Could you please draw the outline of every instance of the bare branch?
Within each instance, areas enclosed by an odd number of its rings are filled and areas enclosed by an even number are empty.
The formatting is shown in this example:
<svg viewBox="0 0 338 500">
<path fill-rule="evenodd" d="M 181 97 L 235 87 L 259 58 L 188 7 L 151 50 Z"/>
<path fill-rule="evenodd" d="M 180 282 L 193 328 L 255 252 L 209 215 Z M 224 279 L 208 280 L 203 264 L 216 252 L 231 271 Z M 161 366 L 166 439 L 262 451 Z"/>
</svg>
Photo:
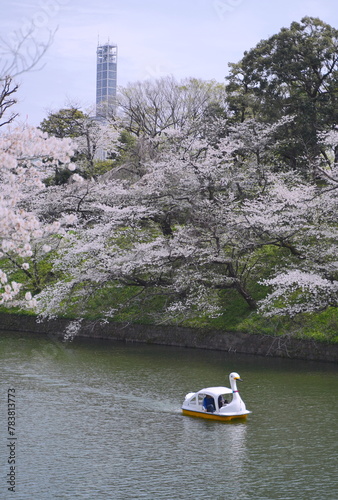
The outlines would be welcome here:
<svg viewBox="0 0 338 500">
<path fill-rule="evenodd" d="M 18 84 L 13 84 L 11 76 L 7 76 L 1 81 L 0 79 L 0 84 L 4 85 L 0 91 L 0 127 L 9 123 L 13 121 L 19 113 L 11 113 L 7 118 L 2 120 L 7 110 L 17 102 L 15 98 L 13 98 L 13 94 L 18 90 Z"/>
<path fill-rule="evenodd" d="M 48 37 L 46 41 L 38 41 L 34 35 L 35 29 L 33 23 L 24 35 L 22 31 L 14 31 L 11 37 L 7 40 L 0 36 L 0 58 L 1 62 L 0 71 L 0 81 L 10 75 L 12 79 L 20 75 L 25 72 L 34 70 L 40 70 L 43 66 L 37 67 L 43 57 L 53 41 L 56 30 L 52 31 L 48 30 Z"/>
</svg>

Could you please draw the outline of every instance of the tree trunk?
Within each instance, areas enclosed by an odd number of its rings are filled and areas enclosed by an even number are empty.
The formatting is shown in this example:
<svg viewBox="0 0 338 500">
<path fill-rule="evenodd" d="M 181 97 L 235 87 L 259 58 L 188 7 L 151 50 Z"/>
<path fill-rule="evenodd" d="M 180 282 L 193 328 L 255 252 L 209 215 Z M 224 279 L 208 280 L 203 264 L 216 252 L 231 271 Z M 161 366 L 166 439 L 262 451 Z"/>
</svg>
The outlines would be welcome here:
<svg viewBox="0 0 338 500">
<path fill-rule="evenodd" d="M 233 286 L 237 291 L 244 299 L 251 309 L 256 309 L 257 305 L 256 301 L 246 289 L 243 284 L 238 277 L 237 273 L 236 273 L 232 263 L 228 263 L 228 270 L 229 276 L 235 280 Z"/>
<path fill-rule="evenodd" d="M 235 288 L 241 296 L 242 296 L 249 306 L 253 310 L 257 308 L 257 304 L 256 302 L 250 294 L 243 286 L 240 282 L 236 282 L 234 286 Z"/>
</svg>

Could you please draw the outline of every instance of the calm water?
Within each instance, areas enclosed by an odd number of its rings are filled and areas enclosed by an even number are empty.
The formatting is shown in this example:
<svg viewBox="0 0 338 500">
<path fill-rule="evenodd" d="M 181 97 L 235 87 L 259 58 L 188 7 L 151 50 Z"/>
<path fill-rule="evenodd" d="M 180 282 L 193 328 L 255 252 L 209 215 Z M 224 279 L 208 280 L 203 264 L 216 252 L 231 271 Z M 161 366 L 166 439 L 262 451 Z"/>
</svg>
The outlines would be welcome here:
<svg viewBox="0 0 338 500">
<path fill-rule="evenodd" d="M 159 499 L 296 500 L 338 500 L 338 494 L 338 421 L 338 365 L 235 355 L 220 352 L 78 339 L 67 345 L 39 336 L 0 332 L 0 386 L 1 400 L 0 431 L 1 469 L 0 498 L 22 500 L 86 499 L 140 499 L 155 500 Z M 181 416 L 180 407 L 186 393 L 209 385 L 228 385 L 228 373 L 238 371 L 244 380 L 239 389 L 248 409 L 253 411 L 246 423 L 221 423 Z M 7 427 L 7 393 L 9 388 L 15 388 L 15 442 L 9 439 Z M 6 475 L 10 472 L 8 458 L 12 443 L 15 456 L 15 493 L 7 490 Z"/>
</svg>

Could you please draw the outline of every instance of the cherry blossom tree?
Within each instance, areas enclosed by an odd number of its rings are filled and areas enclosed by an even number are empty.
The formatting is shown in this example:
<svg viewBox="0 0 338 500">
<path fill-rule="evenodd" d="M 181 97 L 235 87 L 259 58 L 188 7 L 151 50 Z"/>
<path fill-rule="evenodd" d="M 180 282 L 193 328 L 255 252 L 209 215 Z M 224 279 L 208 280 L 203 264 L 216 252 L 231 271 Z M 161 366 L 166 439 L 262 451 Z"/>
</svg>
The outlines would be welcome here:
<svg viewBox="0 0 338 500">
<path fill-rule="evenodd" d="M 71 141 L 67 139 L 62 140 L 48 137 L 36 128 L 23 125 L 7 130 L 0 135 L 0 259 L 5 259 L 29 274 L 30 265 L 29 260 L 33 257 L 34 245 L 39 244 L 42 252 L 48 252 L 50 248 L 47 242 L 49 236 L 59 231 L 60 225 L 56 220 L 45 222 L 41 220 L 31 211 L 25 209 L 25 202 L 46 187 L 41 180 L 49 175 L 52 168 L 60 162 L 74 168 L 69 161 L 72 153 Z M 12 300 L 19 293 L 20 285 L 14 281 L 10 282 L 6 271 L 0 269 L 1 282 L 0 293 L 0 303 Z M 29 292 L 25 299 L 32 300 Z"/>
<path fill-rule="evenodd" d="M 184 130 L 168 129 L 159 137 L 157 158 L 146 160 L 141 176 L 108 176 L 86 179 L 75 173 L 68 184 L 36 190 L 34 196 L 22 197 L 19 205 L 48 227 L 59 222 L 58 236 L 47 243 L 54 249 L 50 258 L 56 280 L 45 284 L 36 296 L 38 312 L 45 316 L 68 314 L 70 306 L 73 315 L 82 319 L 88 312 L 88 300 L 103 289 L 121 290 L 120 299 L 116 299 L 99 313 L 111 318 L 132 301 L 142 301 L 144 296 L 157 298 L 163 306 L 157 310 L 156 321 L 180 321 L 190 317 L 219 315 L 226 306 L 221 292 L 230 289 L 235 290 L 250 308 L 268 315 L 283 314 L 291 315 L 336 305 L 337 268 L 336 255 L 337 172 L 335 162 L 313 164 L 317 181 L 305 180 L 302 176 L 282 170 L 276 162 L 271 162 L 278 126 L 249 122 L 228 128 L 229 134 L 211 145 L 207 138 L 190 137 Z M 266 298 L 258 303 L 251 286 L 259 281 L 268 286 Z M 330 159 L 334 151 L 336 136 L 332 134 L 321 139 Z M 47 233 L 35 239 L 39 244 L 46 244 Z M 43 258 L 41 251 L 36 258 Z"/>
<path fill-rule="evenodd" d="M 319 311 L 331 307 L 338 307 L 337 284 L 338 272 L 337 253 L 337 209 L 338 169 L 335 160 L 335 152 L 337 144 L 337 133 L 333 131 L 321 135 L 322 149 L 327 159 L 324 165 L 320 158 L 311 167 L 314 173 L 315 181 L 309 182 L 297 174 L 269 172 L 263 193 L 254 199 L 247 199 L 243 204 L 242 232 L 248 237 L 253 236 L 257 245 L 279 249 L 279 263 L 272 271 L 272 276 L 261 281 L 271 290 L 265 299 L 260 302 L 259 311 L 267 315 L 293 315 L 303 312 Z"/>
<path fill-rule="evenodd" d="M 67 308 L 70 298 L 75 302 L 76 295 L 82 315 L 85 310 L 85 298 L 107 283 L 135 288 L 138 298 L 142 293 L 162 296 L 166 305 L 161 318 L 200 313 L 215 314 L 220 310 L 219 291 L 231 288 L 236 290 L 252 309 L 257 305 L 247 286 L 248 280 L 262 265 L 261 260 L 252 257 L 256 242 L 242 234 L 240 224 L 243 193 L 247 196 L 263 191 L 259 181 L 261 174 L 255 155 L 249 155 L 249 145 L 245 167 L 236 159 L 236 154 L 244 145 L 237 137 L 222 138 L 216 146 L 209 146 L 207 140 L 187 137 L 184 131 L 169 130 L 162 137 L 157 158 L 144 164 L 144 174 L 138 179 L 93 181 L 64 186 L 62 195 L 59 189 L 49 190 L 39 205 L 45 212 L 50 205 L 54 213 L 73 215 L 77 231 L 72 230 L 64 239 L 54 268 L 66 277 L 55 286 L 47 287 L 40 296 L 40 311 L 54 315 L 60 306 Z"/>
</svg>

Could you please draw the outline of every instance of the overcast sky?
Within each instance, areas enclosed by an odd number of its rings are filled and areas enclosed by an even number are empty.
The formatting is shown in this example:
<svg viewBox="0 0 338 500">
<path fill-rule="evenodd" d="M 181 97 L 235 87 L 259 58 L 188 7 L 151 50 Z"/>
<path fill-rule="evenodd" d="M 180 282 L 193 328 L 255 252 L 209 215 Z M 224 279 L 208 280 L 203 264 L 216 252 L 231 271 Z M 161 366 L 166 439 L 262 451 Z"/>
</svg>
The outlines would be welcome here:
<svg viewBox="0 0 338 500">
<path fill-rule="evenodd" d="M 338 29 L 338 9 L 337 0 L 146 0 L 5 0 L 0 21 L 0 52 L 2 68 L 11 62 L 11 52 L 20 38 L 32 25 L 35 41 L 46 41 L 49 33 L 55 32 L 54 39 L 37 69 L 18 76 L 20 87 L 17 95 L 19 102 L 16 108 L 22 120 L 37 126 L 50 111 L 57 111 L 71 103 L 77 105 L 86 110 L 95 104 L 96 70 L 96 49 L 99 41 L 102 45 L 108 41 L 118 44 L 118 85 L 123 86 L 130 82 L 169 75 L 173 75 L 179 80 L 186 77 L 195 77 L 222 82 L 227 74 L 229 62 L 239 62 L 244 51 L 254 47 L 261 39 L 266 39 L 285 27 L 307 15 L 319 18 Z M 21 58 L 29 62 L 33 50 L 31 46 L 22 48 Z"/>
</svg>

